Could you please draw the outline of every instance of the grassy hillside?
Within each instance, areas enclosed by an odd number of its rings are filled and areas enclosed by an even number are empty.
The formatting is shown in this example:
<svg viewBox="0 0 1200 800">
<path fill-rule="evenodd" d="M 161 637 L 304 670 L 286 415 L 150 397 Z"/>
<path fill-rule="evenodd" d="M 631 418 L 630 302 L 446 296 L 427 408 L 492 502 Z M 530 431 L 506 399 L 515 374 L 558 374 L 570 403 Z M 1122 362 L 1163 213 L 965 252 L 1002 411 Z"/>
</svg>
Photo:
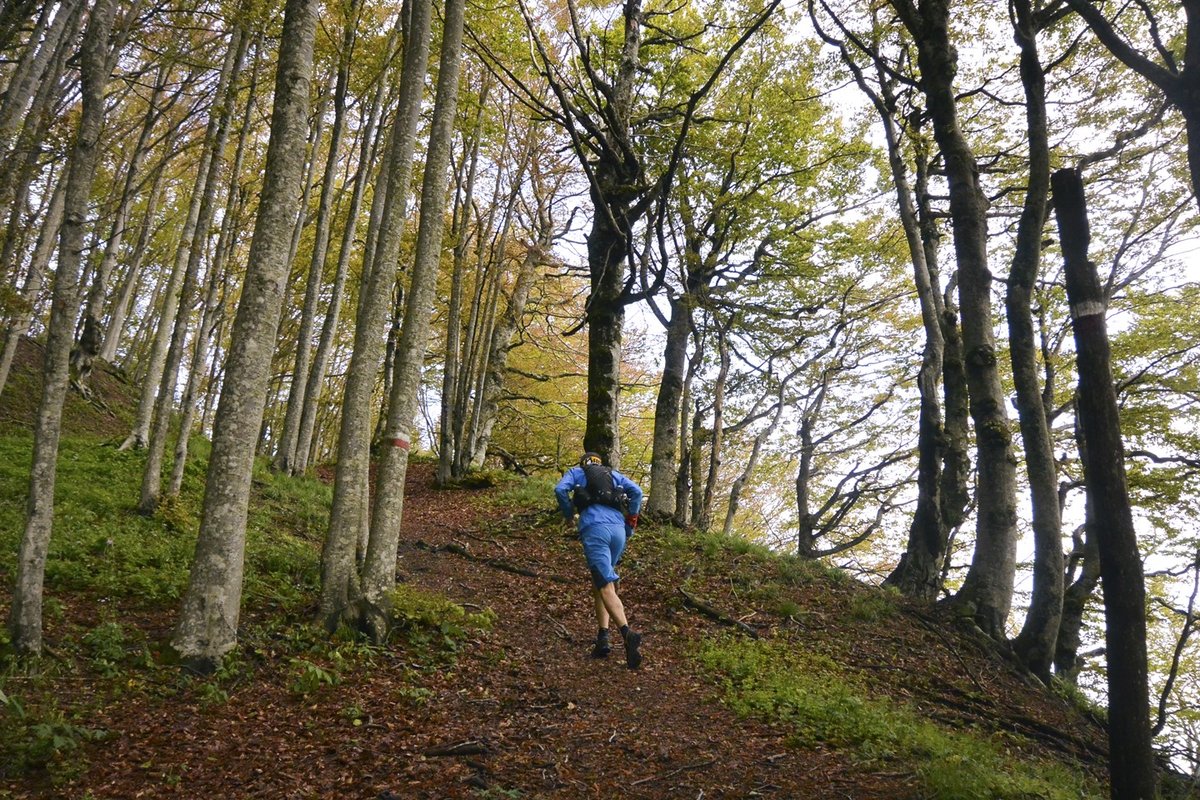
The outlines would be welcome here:
<svg viewBox="0 0 1200 800">
<path fill-rule="evenodd" d="M 590 660 L 590 603 L 578 547 L 552 511 L 547 479 L 479 481 L 490 488 L 434 490 L 431 464 L 416 460 L 410 475 L 397 598 L 401 623 L 389 645 L 375 648 L 346 630 L 331 638 L 311 626 L 330 491 L 325 482 L 255 472 L 241 645 L 214 677 L 189 677 L 172 662 L 168 642 L 196 534 L 206 448 L 198 441 L 182 495 L 150 520 L 134 514 L 142 455 L 115 450 L 112 429 L 88 433 L 85 408 L 63 444 L 55 528 L 45 582 L 48 654 L 39 660 L 0 659 L 0 797 L 430 797 L 503 798 L 621 796 L 625 797 L 1106 798 L 1104 730 L 1088 713 L 1019 671 L 990 643 L 956 621 L 835 572 L 735 540 L 652 526 L 638 531 L 620 573 L 632 622 L 646 634 L 646 664 L 638 673 L 623 669 L 618 651 L 607 661 Z M 0 431 L 0 580 L 11 586 L 32 435 L 15 423 Z"/>
</svg>

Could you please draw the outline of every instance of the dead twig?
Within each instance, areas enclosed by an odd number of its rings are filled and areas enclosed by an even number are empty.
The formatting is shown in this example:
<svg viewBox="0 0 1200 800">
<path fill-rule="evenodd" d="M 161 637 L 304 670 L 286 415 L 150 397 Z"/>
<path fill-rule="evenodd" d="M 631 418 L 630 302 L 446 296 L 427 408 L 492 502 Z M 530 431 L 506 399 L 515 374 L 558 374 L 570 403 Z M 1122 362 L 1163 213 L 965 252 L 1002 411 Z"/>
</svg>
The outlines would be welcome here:
<svg viewBox="0 0 1200 800">
<path fill-rule="evenodd" d="M 709 759 L 705 761 L 682 766 L 676 769 L 667 772 L 641 779 L 630 784 L 630 786 L 636 786 L 654 781 L 668 778 L 685 771 L 706 767 L 715 763 L 715 759 Z"/>
</svg>

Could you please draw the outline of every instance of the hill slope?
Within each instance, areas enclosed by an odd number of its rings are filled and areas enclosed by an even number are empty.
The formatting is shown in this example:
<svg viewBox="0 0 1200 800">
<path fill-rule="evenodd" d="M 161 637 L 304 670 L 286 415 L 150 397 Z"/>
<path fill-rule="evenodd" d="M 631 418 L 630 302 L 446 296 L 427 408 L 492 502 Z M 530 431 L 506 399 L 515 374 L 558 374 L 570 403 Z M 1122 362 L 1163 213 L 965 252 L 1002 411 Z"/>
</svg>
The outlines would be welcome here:
<svg viewBox="0 0 1200 800">
<path fill-rule="evenodd" d="M 315 481 L 256 475 L 241 648 L 217 675 L 204 680 L 181 675 L 165 651 L 194 536 L 203 468 L 191 467 L 183 496 L 152 521 L 132 514 L 140 456 L 100 446 L 115 433 L 99 421 L 98 435 L 69 438 L 47 588 L 51 656 L 37 663 L 5 661 L 1 684 L 0 797 L 360 797 L 364 798 L 699 797 L 1102 797 L 1106 745 L 1102 727 L 1007 663 L 991 644 L 951 621 L 836 573 L 739 542 L 650 526 L 636 535 L 620 572 L 631 621 L 645 636 L 643 669 L 627 671 L 618 645 L 607 660 L 589 658 L 593 626 L 587 578 L 577 544 L 556 518 L 545 482 L 508 490 L 434 489 L 432 465 L 417 460 L 409 472 L 397 603 L 405 622 L 387 648 L 370 647 L 345 631 L 332 640 L 310 626 L 328 490 Z M 18 431 L 4 436 L 0 500 L 14 508 L 23 490 L 20 457 L 29 435 Z M 5 515 L 0 579 L 9 583 L 19 513 Z"/>
</svg>

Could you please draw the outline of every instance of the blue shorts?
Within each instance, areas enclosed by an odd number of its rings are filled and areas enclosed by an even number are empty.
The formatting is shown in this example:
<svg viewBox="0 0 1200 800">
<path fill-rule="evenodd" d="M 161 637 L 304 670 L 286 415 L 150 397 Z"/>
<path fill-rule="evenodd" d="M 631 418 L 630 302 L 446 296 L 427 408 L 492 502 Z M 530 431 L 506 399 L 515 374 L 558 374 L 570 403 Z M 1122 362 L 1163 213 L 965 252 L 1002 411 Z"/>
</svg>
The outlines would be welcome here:
<svg viewBox="0 0 1200 800">
<path fill-rule="evenodd" d="M 584 553 L 594 586 L 599 589 L 610 583 L 617 582 L 619 578 L 614 569 L 623 554 L 626 544 L 626 537 L 624 525 L 597 524 L 589 526 L 580 533 Z"/>
</svg>

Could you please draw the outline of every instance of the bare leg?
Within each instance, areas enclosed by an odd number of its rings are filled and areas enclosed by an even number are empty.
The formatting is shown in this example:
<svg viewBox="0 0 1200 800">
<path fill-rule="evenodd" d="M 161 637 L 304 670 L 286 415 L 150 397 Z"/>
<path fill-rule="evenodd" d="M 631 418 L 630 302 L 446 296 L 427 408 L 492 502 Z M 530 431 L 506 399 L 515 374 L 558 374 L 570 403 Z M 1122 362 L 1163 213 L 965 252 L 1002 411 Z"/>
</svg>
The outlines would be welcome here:
<svg viewBox="0 0 1200 800">
<path fill-rule="evenodd" d="M 615 584 L 610 582 L 596 592 L 597 620 L 603 623 L 599 627 L 607 627 L 606 623 L 609 615 L 619 628 L 623 628 L 628 625 L 622 602 L 617 594 Z"/>
<path fill-rule="evenodd" d="M 610 615 L 601 596 L 601 590 L 594 590 L 594 595 L 595 615 L 597 623 L 599 629 L 608 629 L 610 619 Z"/>
</svg>

